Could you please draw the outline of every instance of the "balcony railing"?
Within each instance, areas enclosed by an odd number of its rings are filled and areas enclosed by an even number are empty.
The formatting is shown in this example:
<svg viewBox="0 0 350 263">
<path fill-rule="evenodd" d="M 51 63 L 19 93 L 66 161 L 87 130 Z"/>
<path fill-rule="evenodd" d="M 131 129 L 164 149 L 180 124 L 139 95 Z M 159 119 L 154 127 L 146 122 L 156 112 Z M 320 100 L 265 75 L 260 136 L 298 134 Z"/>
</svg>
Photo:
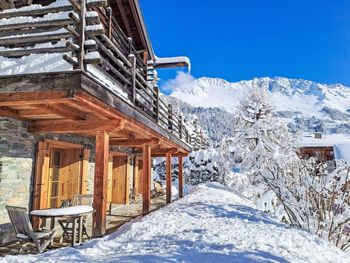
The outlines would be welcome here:
<svg viewBox="0 0 350 263">
<path fill-rule="evenodd" d="M 99 81 L 107 78 L 111 84 L 108 88 L 138 110 L 176 137 L 190 145 L 195 149 L 203 148 L 204 144 L 203 134 L 199 128 L 192 128 L 190 132 L 181 115 L 174 114 L 172 106 L 167 104 L 160 98 L 157 83 L 157 77 L 152 61 L 144 62 L 134 47 L 132 39 L 127 37 L 119 26 L 105 0 L 70 0 L 64 4 L 55 3 L 45 7 L 13 9 L 0 13 L 0 24 L 0 46 L 5 47 L 0 50 L 0 56 L 12 58 L 38 54 L 62 53 L 62 58 L 71 65 L 71 69 L 84 71 Z"/>
</svg>

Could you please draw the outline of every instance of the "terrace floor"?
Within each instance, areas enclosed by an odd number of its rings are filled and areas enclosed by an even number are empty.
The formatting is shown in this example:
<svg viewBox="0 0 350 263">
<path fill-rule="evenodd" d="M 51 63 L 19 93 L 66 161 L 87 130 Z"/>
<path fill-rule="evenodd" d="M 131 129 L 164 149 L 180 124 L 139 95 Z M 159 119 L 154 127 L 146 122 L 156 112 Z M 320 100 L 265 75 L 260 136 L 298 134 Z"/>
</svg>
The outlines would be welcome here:
<svg viewBox="0 0 350 263">
<path fill-rule="evenodd" d="M 122 225 L 139 216 L 142 215 L 142 205 L 141 200 L 132 203 L 128 205 L 112 205 L 112 212 L 107 215 L 107 227 L 106 234 L 109 234 L 119 229 Z M 21 245 L 17 242 L 0 248 L 0 256 L 10 255 L 14 255 L 19 254 L 18 252 Z M 162 196 L 151 199 L 151 212 L 160 208 L 166 205 L 165 196 Z M 55 237 L 55 241 L 51 249 L 55 249 L 63 247 L 70 246 L 70 243 L 65 241 L 60 245 L 59 240 L 61 233 L 58 223 L 56 225 L 58 232 Z M 87 221 L 87 226 L 89 235 L 91 235 L 92 225 L 92 220 L 91 215 Z M 87 237 L 83 237 L 83 242 L 87 241 Z"/>
</svg>

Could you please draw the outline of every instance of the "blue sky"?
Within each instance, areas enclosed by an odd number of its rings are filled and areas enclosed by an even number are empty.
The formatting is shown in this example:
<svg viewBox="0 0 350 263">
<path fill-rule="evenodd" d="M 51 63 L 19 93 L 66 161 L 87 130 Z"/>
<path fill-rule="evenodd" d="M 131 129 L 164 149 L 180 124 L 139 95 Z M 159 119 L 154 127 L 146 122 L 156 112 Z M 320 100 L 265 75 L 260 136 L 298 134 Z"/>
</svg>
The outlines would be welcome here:
<svg viewBox="0 0 350 263">
<path fill-rule="evenodd" d="M 192 64 L 192 74 L 196 77 L 220 77 L 232 82 L 257 77 L 268 76 L 272 77 L 277 76 L 307 79 L 323 83 L 341 83 L 350 86 L 350 0 L 215 0 L 140 0 L 143 13 L 155 53 L 159 56 L 170 56 L 185 55 L 191 58 Z M 176 76 L 175 70 L 168 69 L 159 71 L 163 82 Z"/>
</svg>

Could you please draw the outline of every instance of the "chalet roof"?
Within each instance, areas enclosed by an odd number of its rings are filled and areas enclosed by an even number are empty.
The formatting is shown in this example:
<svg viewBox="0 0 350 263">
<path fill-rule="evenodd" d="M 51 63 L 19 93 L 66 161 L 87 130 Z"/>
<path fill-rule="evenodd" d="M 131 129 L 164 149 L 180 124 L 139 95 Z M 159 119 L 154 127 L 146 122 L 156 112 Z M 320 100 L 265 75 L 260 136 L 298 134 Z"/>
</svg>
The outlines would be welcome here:
<svg viewBox="0 0 350 263">
<path fill-rule="evenodd" d="M 110 0 L 109 2 L 114 14 L 115 19 L 127 36 L 132 38 L 137 51 L 141 52 L 146 51 L 148 52 L 148 59 L 153 60 L 155 59 L 154 53 L 146 27 L 140 5 L 138 0 Z"/>
<path fill-rule="evenodd" d="M 307 135 L 302 137 L 301 140 L 301 144 L 300 142 L 301 147 L 332 147 L 335 145 L 345 144 L 349 144 L 350 146 L 350 138 L 342 134 L 331 134 L 327 135 L 322 135 L 322 138 L 316 138 L 312 135 Z"/>
<path fill-rule="evenodd" d="M 316 148 L 329 147 L 333 147 L 334 155 L 335 159 L 338 160 L 343 160 L 350 164 L 350 138 L 345 135 L 341 134 L 332 134 L 328 135 L 322 135 L 322 138 L 316 138 L 313 136 L 303 136 L 300 144 L 302 148 L 309 147 Z"/>
</svg>

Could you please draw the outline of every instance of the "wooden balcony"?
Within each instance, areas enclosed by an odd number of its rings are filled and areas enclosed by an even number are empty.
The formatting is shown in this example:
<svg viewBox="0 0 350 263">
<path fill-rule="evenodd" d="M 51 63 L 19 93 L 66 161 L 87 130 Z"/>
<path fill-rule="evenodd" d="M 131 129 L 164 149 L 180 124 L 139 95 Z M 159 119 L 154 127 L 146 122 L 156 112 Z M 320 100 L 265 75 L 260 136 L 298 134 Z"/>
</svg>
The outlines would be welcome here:
<svg viewBox="0 0 350 263">
<path fill-rule="evenodd" d="M 44 58 L 42 63 L 50 63 L 50 59 L 45 61 L 45 56 L 54 55 L 64 64 L 64 71 L 44 70 L 22 74 L 16 72 L 0 77 L 0 116 L 17 118 L 30 122 L 29 130 L 33 132 L 60 132 L 48 129 L 56 125 L 67 127 L 71 121 L 72 126 L 61 131 L 66 132 L 73 127 L 75 131 L 83 135 L 94 136 L 94 131 L 105 124 L 101 121 L 123 119 L 124 123 L 123 129 L 113 131 L 110 138 L 122 139 L 154 137 L 162 139 L 163 147 L 169 148 L 178 147 L 186 152 L 201 148 L 203 143 L 203 135 L 197 130 L 189 132 L 182 116 L 174 114 L 171 105 L 167 105 L 160 97 L 156 76 L 152 63 L 143 53 L 138 53 L 133 44 L 133 40 L 127 37 L 116 21 L 112 9 L 108 7 L 105 0 L 71 0 L 65 5 L 50 5 L 41 8 L 8 10 L 0 13 L 0 18 L 7 18 L 7 23 L 0 24 L 0 57 L 11 59 L 26 57 Z M 91 131 L 84 127 L 96 127 Z M 93 123 L 97 119 L 101 123 Z"/>
</svg>

